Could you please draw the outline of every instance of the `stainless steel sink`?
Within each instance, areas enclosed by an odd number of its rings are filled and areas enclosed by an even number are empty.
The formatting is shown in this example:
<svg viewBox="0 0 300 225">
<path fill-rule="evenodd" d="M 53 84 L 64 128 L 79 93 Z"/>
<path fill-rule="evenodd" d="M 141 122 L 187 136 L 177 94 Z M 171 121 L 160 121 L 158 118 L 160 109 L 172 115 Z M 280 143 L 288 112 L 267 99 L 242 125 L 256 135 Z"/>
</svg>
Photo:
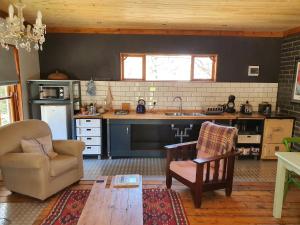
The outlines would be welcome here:
<svg viewBox="0 0 300 225">
<path fill-rule="evenodd" d="M 183 116 L 183 113 L 177 112 L 166 112 L 165 115 L 170 116 Z"/>
<path fill-rule="evenodd" d="M 202 116 L 206 115 L 198 112 L 197 112 L 179 113 L 181 112 L 168 112 L 166 113 L 165 114 L 165 115 L 170 116 L 196 116 L 194 117 L 198 116 Z"/>
<path fill-rule="evenodd" d="M 181 115 L 186 116 L 202 116 L 206 115 L 198 112 L 191 112 L 189 113 L 184 113 Z"/>
</svg>

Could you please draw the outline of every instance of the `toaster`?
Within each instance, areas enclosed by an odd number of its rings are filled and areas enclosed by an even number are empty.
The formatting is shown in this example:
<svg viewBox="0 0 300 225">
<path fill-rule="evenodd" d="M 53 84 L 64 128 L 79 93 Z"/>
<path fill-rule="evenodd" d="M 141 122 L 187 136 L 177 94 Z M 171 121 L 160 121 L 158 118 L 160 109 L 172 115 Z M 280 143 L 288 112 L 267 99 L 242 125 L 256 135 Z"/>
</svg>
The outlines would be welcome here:
<svg viewBox="0 0 300 225">
<path fill-rule="evenodd" d="M 267 102 L 263 102 L 261 103 L 260 103 L 258 108 L 258 112 L 263 115 L 267 115 L 271 114 L 272 108 L 271 104 L 270 104 Z"/>
</svg>

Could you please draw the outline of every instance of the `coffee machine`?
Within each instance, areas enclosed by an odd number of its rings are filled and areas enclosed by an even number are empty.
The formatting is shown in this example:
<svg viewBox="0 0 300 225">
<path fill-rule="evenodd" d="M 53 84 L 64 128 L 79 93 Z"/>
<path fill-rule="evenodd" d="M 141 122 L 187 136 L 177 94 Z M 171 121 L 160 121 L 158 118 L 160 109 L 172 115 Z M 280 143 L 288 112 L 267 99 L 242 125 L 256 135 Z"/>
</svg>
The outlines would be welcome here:
<svg viewBox="0 0 300 225">
<path fill-rule="evenodd" d="M 236 112 L 235 108 L 235 104 L 234 100 L 235 102 L 235 97 L 234 95 L 230 95 L 228 98 L 228 100 L 227 104 L 223 105 L 225 106 L 224 109 L 225 107 L 225 112 L 231 113 L 235 113 Z"/>
</svg>

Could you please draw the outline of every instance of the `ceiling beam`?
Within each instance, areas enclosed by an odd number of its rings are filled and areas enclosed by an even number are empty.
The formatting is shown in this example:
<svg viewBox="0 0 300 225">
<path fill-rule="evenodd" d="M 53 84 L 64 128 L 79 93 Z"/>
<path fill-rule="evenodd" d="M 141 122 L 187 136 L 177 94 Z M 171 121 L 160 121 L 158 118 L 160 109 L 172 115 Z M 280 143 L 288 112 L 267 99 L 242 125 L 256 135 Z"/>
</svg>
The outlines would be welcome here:
<svg viewBox="0 0 300 225">
<path fill-rule="evenodd" d="M 284 31 L 283 35 L 284 33 L 284 37 L 290 36 L 295 34 L 299 34 L 300 32 L 300 27 L 295 27 L 297 28 L 294 28 Z"/>
<path fill-rule="evenodd" d="M 75 33 L 98 34 L 124 34 L 147 35 L 172 35 L 207 36 L 228 36 L 251 37 L 283 37 L 283 32 L 271 32 L 265 31 L 267 32 L 247 31 L 237 31 L 215 30 L 195 30 L 161 29 L 125 29 L 103 28 L 86 28 L 64 27 L 47 27 L 47 33 Z"/>
</svg>

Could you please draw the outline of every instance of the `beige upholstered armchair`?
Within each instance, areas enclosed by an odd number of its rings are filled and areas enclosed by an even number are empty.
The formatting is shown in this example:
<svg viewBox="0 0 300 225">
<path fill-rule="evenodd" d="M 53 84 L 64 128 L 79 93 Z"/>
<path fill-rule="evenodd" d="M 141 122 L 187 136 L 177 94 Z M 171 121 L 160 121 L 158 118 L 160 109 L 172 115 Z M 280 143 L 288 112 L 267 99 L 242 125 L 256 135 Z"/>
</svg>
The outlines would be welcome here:
<svg viewBox="0 0 300 225">
<path fill-rule="evenodd" d="M 194 196 L 194 202 L 197 209 L 201 206 L 201 200 L 202 192 L 220 189 L 224 189 L 227 196 L 231 196 L 232 189 L 234 166 L 234 161 L 237 154 L 234 150 L 235 140 L 236 142 L 237 129 L 233 127 L 228 127 L 217 125 L 211 122 L 204 122 L 201 127 L 198 141 L 184 143 L 165 146 L 167 153 L 166 184 L 167 188 L 171 188 L 172 182 L 172 177 L 191 188 Z"/>
<path fill-rule="evenodd" d="M 10 190 L 14 192 L 19 193 L 43 200 L 61 190 L 69 185 L 78 181 L 83 175 L 83 167 L 82 152 L 84 148 L 84 143 L 79 141 L 71 140 L 67 140 L 53 141 L 53 149 L 58 155 L 52 159 L 50 159 L 45 155 L 34 153 L 22 153 L 21 142 L 22 139 L 37 138 L 49 135 L 51 135 L 50 129 L 45 122 L 38 120 L 27 120 L 0 127 L 0 167 L 3 177 L 5 186 Z"/>
</svg>

